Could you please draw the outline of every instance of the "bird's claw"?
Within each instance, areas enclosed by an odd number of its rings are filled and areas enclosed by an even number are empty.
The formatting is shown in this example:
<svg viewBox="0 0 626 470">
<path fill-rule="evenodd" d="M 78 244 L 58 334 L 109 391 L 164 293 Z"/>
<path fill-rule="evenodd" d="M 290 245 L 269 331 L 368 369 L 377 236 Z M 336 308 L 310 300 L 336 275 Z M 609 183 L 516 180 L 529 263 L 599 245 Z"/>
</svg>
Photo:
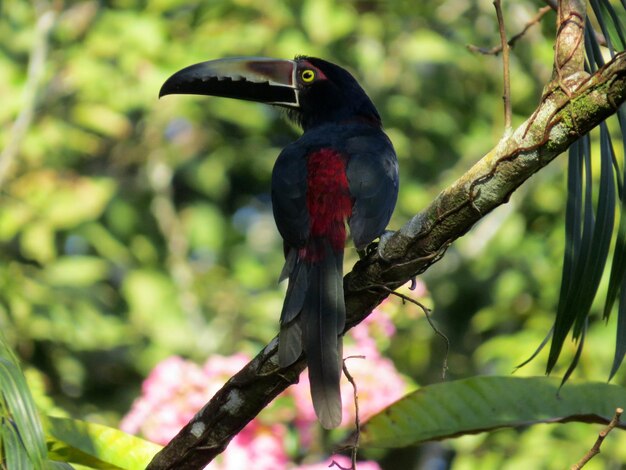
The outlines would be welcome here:
<svg viewBox="0 0 626 470">
<path fill-rule="evenodd" d="M 380 235 L 379 240 L 374 249 L 377 249 L 377 253 L 380 258 L 386 262 L 390 260 L 383 255 L 384 250 L 388 242 L 391 237 L 396 231 L 386 230 Z"/>
</svg>

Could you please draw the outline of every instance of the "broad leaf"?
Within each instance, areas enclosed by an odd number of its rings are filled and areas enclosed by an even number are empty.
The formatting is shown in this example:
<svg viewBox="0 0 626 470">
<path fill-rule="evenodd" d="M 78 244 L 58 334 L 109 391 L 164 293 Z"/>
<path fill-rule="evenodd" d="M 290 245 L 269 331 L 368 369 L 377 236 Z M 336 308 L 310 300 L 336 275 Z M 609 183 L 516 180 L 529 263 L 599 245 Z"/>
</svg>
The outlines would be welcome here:
<svg viewBox="0 0 626 470">
<path fill-rule="evenodd" d="M 49 417 L 46 420 L 46 433 L 49 439 L 50 453 L 51 458 L 101 469 L 144 469 L 155 454 L 160 450 L 161 446 L 103 425 L 65 418 Z"/>
<path fill-rule="evenodd" d="M 392 448 L 403 447 L 423 442 L 493 430 L 504 427 L 512 427 L 537 423 L 577 421 L 591 423 L 607 423 L 612 417 L 617 407 L 626 407 L 626 389 L 615 385 L 600 383 L 570 383 L 561 388 L 559 380 L 545 377 L 520 378 L 516 377 L 474 377 L 466 379 L 430 385 L 413 392 L 373 417 L 362 426 L 361 442 L 363 446 Z"/>
</svg>

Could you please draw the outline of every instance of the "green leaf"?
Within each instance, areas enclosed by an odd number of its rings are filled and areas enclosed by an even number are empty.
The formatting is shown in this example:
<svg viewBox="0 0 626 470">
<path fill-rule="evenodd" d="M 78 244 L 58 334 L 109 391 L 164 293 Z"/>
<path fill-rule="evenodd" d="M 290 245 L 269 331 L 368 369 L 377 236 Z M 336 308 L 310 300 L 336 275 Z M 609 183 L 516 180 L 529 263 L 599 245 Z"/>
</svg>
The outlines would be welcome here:
<svg viewBox="0 0 626 470">
<path fill-rule="evenodd" d="M 126 116 L 105 106 L 93 103 L 85 103 L 79 104 L 74 108 L 73 118 L 76 123 L 89 129 L 108 137 L 119 138 L 126 138 L 133 127 Z"/>
<path fill-rule="evenodd" d="M 116 184 L 111 178 L 88 178 L 75 175 L 68 175 L 48 170 L 27 173 L 12 182 L 10 189 L 15 197 L 31 210 L 30 218 L 45 222 L 53 229 L 68 229 L 99 217 L 113 196 L 116 189 Z"/>
<path fill-rule="evenodd" d="M 35 260 L 42 264 L 49 262 L 56 257 L 55 233 L 51 226 L 44 221 L 40 222 L 35 222 L 27 225 L 22 232 L 20 240 L 21 250 L 25 257 Z"/>
<path fill-rule="evenodd" d="M 578 340 L 578 345 L 574 357 L 571 361 L 565 373 L 562 378 L 561 383 L 561 387 L 567 382 L 569 378 L 576 368 L 580 360 L 584 346 L 588 322 L 588 318 L 587 317 L 583 323 L 583 328 Z"/>
<path fill-rule="evenodd" d="M 548 342 L 552 337 L 554 330 L 554 325 L 533 353 L 526 360 L 514 367 L 514 372 L 532 361 L 543 349 Z"/>
<path fill-rule="evenodd" d="M 505 427 L 526 426 L 530 424 L 576 421 L 590 423 L 607 423 L 612 417 L 616 408 L 626 406 L 626 389 L 615 385 L 600 383 L 570 383 L 559 391 L 559 380 L 545 377 L 518 378 L 514 377 L 475 377 L 466 379 L 426 386 L 408 395 L 373 417 L 362 427 L 361 442 L 363 446 L 391 448 L 403 447 L 427 441 L 483 432 Z"/>
<path fill-rule="evenodd" d="M 623 359 L 626 354 L 626 288 L 623 283 L 621 288 L 616 331 L 616 344 L 613 363 L 609 375 L 609 380 L 611 380 L 621 365 Z"/>
<path fill-rule="evenodd" d="M 52 263 L 48 264 L 44 272 L 45 278 L 52 286 L 77 286 L 81 287 L 90 286 L 101 280 L 105 279 L 109 271 L 109 265 L 106 260 L 93 256 L 64 256 Z"/>
<path fill-rule="evenodd" d="M 0 454 L 5 456 L 6 468 L 14 470 L 29 470 L 32 466 L 25 448 L 21 443 L 19 435 L 17 430 L 12 422 L 6 419 L 2 419 L 0 422 L 0 443 L 2 446 L 2 451 Z"/>
<path fill-rule="evenodd" d="M 53 458 L 100 469 L 144 469 L 155 454 L 162 449 L 159 445 L 125 433 L 119 430 L 102 425 L 68 418 L 48 417 L 46 421 L 46 433 L 50 442 L 50 453 Z"/>
<path fill-rule="evenodd" d="M 17 454 L 16 445 L 22 445 L 29 460 L 29 466 L 38 469 L 44 468 L 44 463 L 47 458 L 47 451 L 39 417 L 33 400 L 24 377 L 17 363 L 17 359 L 0 335 L 0 409 L 2 413 L 0 417 L 3 421 L 2 440 L 6 454 L 12 453 L 16 455 L 17 462 L 21 461 L 21 453 Z M 19 439 L 17 441 L 13 440 L 13 436 Z M 9 423 L 9 427 L 5 427 L 5 423 Z"/>
<path fill-rule="evenodd" d="M 346 3 L 329 0 L 309 0 L 303 3 L 302 12 L 302 24 L 313 42 L 319 44 L 325 44 L 344 36 L 353 30 L 356 18 L 354 10 L 348 7 Z"/>
<path fill-rule="evenodd" d="M 51 470 L 55 469 L 62 470 L 71 470 L 75 467 L 73 467 L 69 464 L 65 462 L 60 462 L 48 460 L 46 470 Z"/>
<path fill-rule="evenodd" d="M 609 28 L 613 29 L 619 39 L 620 46 L 622 49 L 626 47 L 626 38 L 623 31 L 621 22 L 615 10 L 609 1 L 605 0 L 601 0 L 602 9 L 597 3 L 597 0 L 592 0 L 591 4 L 599 24 L 607 42 L 607 45 L 612 57 L 616 51 L 616 49 L 611 41 L 611 32 Z M 611 22 L 606 22 L 603 17 L 602 8 L 606 9 L 606 10 L 611 18 Z"/>
</svg>

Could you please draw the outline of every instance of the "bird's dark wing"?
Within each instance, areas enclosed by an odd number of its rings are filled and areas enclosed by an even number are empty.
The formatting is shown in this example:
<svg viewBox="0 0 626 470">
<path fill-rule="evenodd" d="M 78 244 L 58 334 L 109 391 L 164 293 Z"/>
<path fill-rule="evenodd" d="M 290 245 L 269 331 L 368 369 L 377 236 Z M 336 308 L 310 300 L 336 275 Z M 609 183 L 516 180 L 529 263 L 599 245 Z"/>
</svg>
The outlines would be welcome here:
<svg viewBox="0 0 626 470">
<path fill-rule="evenodd" d="M 274 216 L 277 227 L 281 235 L 288 247 L 299 248 L 304 246 L 309 236 L 310 226 L 308 213 L 306 205 L 307 173 L 305 154 L 303 147 L 291 144 L 281 152 L 275 164 L 272 174 L 272 203 Z"/>
<path fill-rule="evenodd" d="M 383 233 L 391 217 L 397 199 L 399 182 L 397 157 L 390 141 L 383 132 L 379 130 L 351 137 L 346 143 L 346 151 L 349 156 L 347 168 L 347 175 L 351 195 L 354 199 L 352 214 L 349 222 L 352 238 L 357 249 L 363 249 L 372 241 Z"/>
<path fill-rule="evenodd" d="M 298 259 L 298 250 L 306 245 L 310 230 L 310 223 L 306 203 L 307 178 L 305 153 L 301 146 L 291 144 L 282 151 L 275 164 L 272 174 L 272 204 L 275 222 L 284 241 L 286 261 L 279 280 L 290 279 L 280 319 L 281 327 L 279 338 L 279 362 L 282 368 L 296 361 L 303 351 L 302 335 L 299 315 L 303 307 L 308 289 L 308 267 Z"/>
</svg>

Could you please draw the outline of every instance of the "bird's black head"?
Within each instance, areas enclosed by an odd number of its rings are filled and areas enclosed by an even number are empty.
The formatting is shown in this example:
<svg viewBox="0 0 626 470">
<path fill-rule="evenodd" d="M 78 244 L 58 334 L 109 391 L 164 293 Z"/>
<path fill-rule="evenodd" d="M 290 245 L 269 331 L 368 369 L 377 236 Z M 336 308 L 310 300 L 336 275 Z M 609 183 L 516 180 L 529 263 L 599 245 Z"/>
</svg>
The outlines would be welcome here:
<svg viewBox="0 0 626 470">
<path fill-rule="evenodd" d="M 219 96 L 262 102 L 287 108 L 291 118 L 297 122 L 306 130 L 326 123 L 360 121 L 376 126 L 381 126 L 381 119 L 374 105 L 353 76 L 343 68 L 321 59 L 299 55 L 295 60 L 282 60 L 262 58 L 243 58 L 221 59 L 192 65 L 172 75 L 161 88 L 160 96 L 171 94 L 199 94 Z"/>
<path fill-rule="evenodd" d="M 381 126 L 381 119 L 373 103 L 353 76 L 343 68 L 324 60 L 311 57 L 297 57 L 295 61 L 296 67 L 297 89 L 299 96 L 299 107 L 290 109 L 289 115 L 306 129 L 330 122 L 340 122 L 360 120 L 377 126 Z"/>
</svg>

